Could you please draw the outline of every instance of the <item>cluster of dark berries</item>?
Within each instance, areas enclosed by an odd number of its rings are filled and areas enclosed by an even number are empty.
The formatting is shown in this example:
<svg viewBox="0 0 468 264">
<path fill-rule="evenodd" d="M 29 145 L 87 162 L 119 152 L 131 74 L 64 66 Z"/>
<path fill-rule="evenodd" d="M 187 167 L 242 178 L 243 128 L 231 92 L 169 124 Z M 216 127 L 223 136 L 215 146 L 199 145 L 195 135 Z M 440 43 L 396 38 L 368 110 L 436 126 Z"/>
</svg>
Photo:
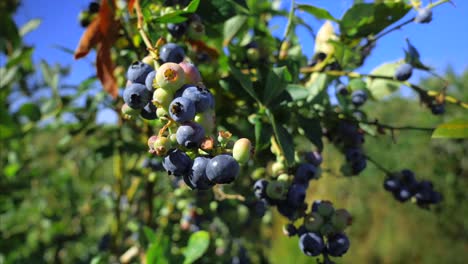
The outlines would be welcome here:
<svg viewBox="0 0 468 264">
<path fill-rule="evenodd" d="M 207 190 L 215 184 L 227 184 L 235 180 L 240 170 L 239 163 L 244 163 L 249 160 L 251 151 L 251 143 L 247 138 L 239 139 L 235 143 L 230 140 L 231 134 L 227 132 L 221 132 L 216 141 L 211 135 L 215 127 L 214 96 L 203 84 L 199 71 L 193 64 L 183 61 L 177 63 L 180 59 L 177 45 L 170 43 L 160 48 L 160 59 L 167 61 L 154 71 L 150 65 L 140 61 L 134 63 L 128 68 L 127 76 L 129 83 L 123 94 L 125 103 L 122 110 L 125 115 L 130 116 L 136 111 L 140 111 L 140 116 L 146 119 L 154 119 L 159 118 L 167 121 L 166 126 L 156 135 L 149 137 L 148 144 L 150 153 L 164 158 L 162 164 L 165 170 L 171 175 L 182 177 L 187 185 L 194 189 Z"/>
<path fill-rule="evenodd" d="M 367 165 L 367 161 L 366 157 L 362 148 L 364 141 L 364 132 L 356 123 L 344 120 L 339 120 L 326 134 L 337 146 L 341 148 L 345 155 L 346 162 L 341 168 L 342 173 L 346 176 L 356 175 L 363 171 Z"/>
<path fill-rule="evenodd" d="M 384 189 L 392 193 L 395 199 L 401 202 L 405 202 L 409 200 L 414 197 L 418 206 L 423 207 L 427 207 L 432 204 L 438 204 L 442 199 L 442 195 L 438 192 L 434 191 L 433 187 L 432 182 L 426 180 L 416 181 L 414 173 L 410 170 L 405 169 L 400 172 L 394 173 L 390 175 L 385 179 L 384 184 Z"/>
<path fill-rule="evenodd" d="M 352 222 L 352 218 L 348 211 L 344 209 L 337 209 L 336 211 L 331 202 L 318 200 L 313 202 L 310 212 L 306 214 L 302 225 L 298 228 L 291 223 L 288 224 L 283 227 L 283 232 L 288 236 L 299 235 L 299 246 L 301 250 L 305 255 L 314 257 L 322 254 L 326 256 L 340 257 L 346 253 L 350 246 L 350 242 L 344 231 Z"/>
<path fill-rule="evenodd" d="M 202 22 L 200 16 L 193 14 L 188 17 L 188 20 L 181 23 L 175 23 L 177 24 L 171 23 L 167 24 L 168 31 L 174 39 L 179 39 L 183 37 L 186 37 L 191 40 L 198 40 L 202 38 L 205 34 L 205 27 Z"/>
<path fill-rule="evenodd" d="M 296 167 L 295 174 L 290 176 L 285 170 L 285 166 L 280 162 L 275 162 L 272 166 L 273 175 L 278 175 L 276 180 L 269 181 L 262 179 L 255 182 L 254 187 L 255 196 L 265 204 L 276 206 L 279 213 L 292 220 L 296 219 L 303 215 L 307 207 L 305 201 L 307 189 L 309 185 L 309 181 L 319 177 L 319 171 L 318 167 L 322 160 L 320 153 L 316 152 L 308 152 L 303 154 L 301 158 L 304 161 Z"/>
<path fill-rule="evenodd" d="M 98 2 L 94 2 L 94 1 L 89 3 L 88 8 L 87 10 L 84 10 L 79 13 L 79 17 L 78 18 L 81 26 L 83 27 L 87 27 L 95 17 L 97 13 L 98 13 L 100 8 L 100 4 Z"/>
</svg>

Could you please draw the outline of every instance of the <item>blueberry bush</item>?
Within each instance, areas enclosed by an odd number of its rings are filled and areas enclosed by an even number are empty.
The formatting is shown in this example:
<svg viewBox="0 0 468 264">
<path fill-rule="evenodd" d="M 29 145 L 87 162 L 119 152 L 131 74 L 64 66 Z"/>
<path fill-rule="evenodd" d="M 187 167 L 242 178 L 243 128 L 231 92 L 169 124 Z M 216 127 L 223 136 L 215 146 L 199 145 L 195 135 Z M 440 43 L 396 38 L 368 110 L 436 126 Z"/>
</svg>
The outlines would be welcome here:
<svg viewBox="0 0 468 264">
<path fill-rule="evenodd" d="M 33 20 L 19 29 L 12 18 L 19 1 L 6 1 L 0 8 L 4 13 L 0 51 L 7 61 L 1 68 L 0 93 L 1 186 L 0 229 L 0 263 L 116 263 L 278 263 L 268 251 L 276 237 L 273 231 L 279 222 L 282 233 L 294 244 L 289 255 L 303 254 L 311 263 L 339 263 L 359 247 L 350 228 L 364 225 L 366 214 L 342 207 L 343 201 L 319 197 L 316 191 L 330 177 L 336 176 L 347 182 L 367 181 L 366 171 L 381 175 L 375 191 L 402 203 L 415 203 L 405 206 L 437 214 L 446 201 L 451 205 L 464 198 L 463 181 L 451 192 L 407 166 L 411 164 L 392 161 L 392 168 L 379 159 L 391 154 L 374 151 L 379 142 L 397 139 L 401 132 L 420 133 L 426 138 L 467 138 L 466 94 L 451 88 L 457 79 L 437 74 L 435 69 L 425 64 L 416 47 L 407 39 L 402 57 L 382 64 L 369 73 L 358 72 L 383 37 L 407 26 L 428 27 L 437 20 L 437 6 L 452 3 L 446 0 L 429 3 L 418 1 L 357 1 L 339 18 L 314 5 L 289 2 L 290 10 L 282 10 L 274 1 L 260 0 L 179 1 L 116 0 L 93 2 L 77 16 L 84 32 L 75 50 L 60 48 L 76 59 L 87 57 L 92 49 L 96 53 L 95 74 L 78 85 L 69 85 L 61 81 L 72 69 L 42 61 L 35 67 L 31 55 L 35 49 L 23 42 L 23 36 L 38 26 L 41 21 Z M 450 117 L 447 122 L 417 123 L 412 120 L 407 124 L 380 122 L 377 113 L 403 85 L 410 88 L 426 112 L 434 116 Z M 461 154 L 466 152 L 466 145 L 462 139 L 459 146 L 450 140 L 442 151 L 454 159 L 442 165 L 455 174 L 452 184 L 468 170 L 466 164 L 457 162 Z M 296 29 L 303 27 L 314 37 L 314 56 L 305 57 Z M 117 117 L 115 124 L 97 124 L 97 112 L 110 108 Z M 276 17 L 284 17 L 287 23 L 281 36 L 272 35 L 269 21 Z M 323 22 L 317 33 L 298 13 L 306 13 Z M 430 80 L 417 85 L 410 79 L 416 70 L 432 76 Z M 455 238 L 457 229 L 441 223 L 438 227 Z M 449 209 L 443 216 L 457 215 L 456 210 Z M 456 226 L 463 226 L 458 217 L 453 217 Z M 413 243 L 419 243 L 416 229 L 414 233 Z M 409 257 L 394 262 L 411 262 Z M 460 239 L 466 245 L 468 241 L 465 237 Z"/>
</svg>

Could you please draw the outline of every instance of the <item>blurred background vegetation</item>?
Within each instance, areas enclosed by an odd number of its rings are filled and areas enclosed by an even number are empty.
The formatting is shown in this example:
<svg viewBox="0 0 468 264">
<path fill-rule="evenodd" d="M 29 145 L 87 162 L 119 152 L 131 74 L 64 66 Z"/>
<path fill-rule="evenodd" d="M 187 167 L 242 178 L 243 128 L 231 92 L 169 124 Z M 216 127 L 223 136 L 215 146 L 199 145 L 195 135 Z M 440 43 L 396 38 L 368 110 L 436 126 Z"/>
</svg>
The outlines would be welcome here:
<svg viewBox="0 0 468 264">
<path fill-rule="evenodd" d="M 176 200 L 170 194 L 172 186 L 168 179 L 165 186 L 153 186 L 154 190 L 134 193 L 137 185 L 147 181 L 148 170 L 141 170 L 141 163 L 144 158 L 146 134 L 142 130 L 136 133 L 132 123 L 101 124 L 96 122 L 96 112 L 105 108 L 116 110 L 104 92 L 91 92 L 97 88 L 96 78 L 92 77 L 75 86 L 60 82 L 72 69 L 43 62 L 34 66 L 31 57 L 34 47 L 22 43 L 22 38 L 34 25 L 18 30 L 12 25 L 11 15 L 15 9 L 16 0 L 0 3 L 0 38 L 1 59 L 8 58 L 7 63 L 1 65 L 0 100 L 0 263 L 89 263 L 96 256 L 115 249 L 119 245 L 130 246 L 139 238 L 126 234 L 138 228 L 137 217 L 145 219 L 147 212 L 138 206 L 154 205 L 155 214 L 161 213 L 163 199 Z M 341 263 L 465 263 L 468 258 L 468 208 L 466 191 L 468 187 L 468 140 L 431 139 L 428 132 L 403 130 L 391 135 L 367 136 L 365 147 L 366 153 L 384 167 L 390 169 L 412 168 L 417 174 L 417 178 L 431 180 L 444 197 L 444 202 L 430 211 L 422 210 L 410 203 L 400 204 L 382 188 L 384 173 L 372 165 L 358 178 L 338 177 L 343 158 L 332 146 L 325 149 L 322 179 L 313 183 L 307 198 L 308 202 L 318 199 L 332 200 L 337 208 L 347 208 L 353 215 L 354 223 L 350 228 L 351 250 L 341 259 L 335 259 Z M 434 116 L 410 96 L 402 97 L 397 95 L 383 101 L 369 103 L 364 107 L 384 124 L 434 127 L 443 122 L 446 117 Z M 297 239 L 285 237 L 281 231 L 284 220 L 274 212 L 272 228 L 266 224 L 262 233 L 265 237 L 265 254 L 272 263 L 315 263 L 298 250 Z M 468 69 L 458 76 L 449 68 L 444 75 L 451 84 L 449 92 L 463 101 L 468 101 Z M 427 78 L 420 85 L 437 91 L 441 84 L 437 78 Z M 467 115 L 465 110 L 447 105 L 450 118 Z M 258 236 L 254 230 L 238 230 L 233 235 L 239 236 L 243 231 Z M 110 243 L 110 233 L 115 241 Z"/>
</svg>

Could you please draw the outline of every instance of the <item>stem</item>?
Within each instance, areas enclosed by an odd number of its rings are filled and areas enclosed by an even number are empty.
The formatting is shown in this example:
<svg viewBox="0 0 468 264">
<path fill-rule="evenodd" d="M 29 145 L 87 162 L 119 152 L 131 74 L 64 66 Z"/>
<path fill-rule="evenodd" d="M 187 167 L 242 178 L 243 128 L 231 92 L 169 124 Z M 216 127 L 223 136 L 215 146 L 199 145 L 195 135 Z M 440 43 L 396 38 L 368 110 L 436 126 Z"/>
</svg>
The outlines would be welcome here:
<svg viewBox="0 0 468 264">
<path fill-rule="evenodd" d="M 367 124 L 369 125 L 373 125 L 387 129 L 394 130 L 416 130 L 432 132 L 436 129 L 434 128 L 415 127 L 413 126 L 393 126 L 379 123 L 378 120 L 376 120 L 372 122 L 364 121 L 359 121 L 359 123 Z"/>
<path fill-rule="evenodd" d="M 145 44 L 150 51 L 154 50 L 154 49 L 150 40 L 148 36 L 145 31 L 144 32 L 143 25 L 144 19 L 139 1 L 140 0 L 136 0 L 134 6 L 137 16 L 137 27 L 139 32 L 142 37 Z"/>
<path fill-rule="evenodd" d="M 374 38 L 369 41 L 368 43 L 376 42 L 379 39 L 392 32 L 400 29 L 404 26 L 408 24 L 409 24 L 414 21 L 415 17 L 412 17 L 412 18 L 405 21 L 391 28 L 386 31 L 385 31 L 378 35 Z M 368 45 L 367 43 L 366 46 Z"/>
<path fill-rule="evenodd" d="M 382 171 L 386 174 L 392 174 L 392 172 L 384 167 L 376 161 L 368 156 L 367 155 L 365 156 L 367 160 L 371 162 L 375 167 Z"/>
</svg>

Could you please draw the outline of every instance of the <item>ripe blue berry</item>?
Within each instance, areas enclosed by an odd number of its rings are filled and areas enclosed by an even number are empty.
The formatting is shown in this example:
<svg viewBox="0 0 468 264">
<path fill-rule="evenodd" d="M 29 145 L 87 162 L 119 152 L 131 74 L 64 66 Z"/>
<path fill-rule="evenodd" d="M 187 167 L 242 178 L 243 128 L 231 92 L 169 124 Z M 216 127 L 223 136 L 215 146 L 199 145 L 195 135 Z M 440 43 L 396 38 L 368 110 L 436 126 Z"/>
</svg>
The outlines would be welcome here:
<svg viewBox="0 0 468 264">
<path fill-rule="evenodd" d="M 350 243 L 348 238 L 345 234 L 341 233 L 338 233 L 328 239 L 327 248 L 327 253 L 332 256 L 338 257 L 341 256 L 347 252 L 350 246 Z"/>
<path fill-rule="evenodd" d="M 193 101 L 195 103 L 196 111 L 197 112 L 203 112 L 207 110 L 212 104 L 213 97 L 209 90 L 204 87 L 200 86 L 189 86 L 183 91 L 182 96 Z"/>
<path fill-rule="evenodd" d="M 304 202 L 306 195 L 306 188 L 304 185 L 300 184 L 292 184 L 288 192 L 287 200 L 291 207 L 298 208 L 304 204 Z"/>
<path fill-rule="evenodd" d="M 410 190 L 407 187 L 403 186 L 398 190 L 394 192 L 393 193 L 395 199 L 401 202 L 404 202 L 410 199 L 412 195 L 411 194 Z"/>
<path fill-rule="evenodd" d="M 192 161 L 188 155 L 184 152 L 178 149 L 173 149 L 175 150 L 170 151 L 168 155 L 164 158 L 163 163 L 163 165 L 166 171 L 171 175 L 180 176 L 187 175 L 189 172 L 192 165 Z"/>
<path fill-rule="evenodd" d="M 351 98 L 352 103 L 357 107 L 358 107 L 362 105 L 366 102 L 367 98 L 367 93 L 363 90 L 357 90 L 352 93 Z"/>
<path fill-rule="evenodd" d="M 416 16 L 414 20 L 417 23 L 428 23 L 432 21 L 432 10 L 429 8 L 423 8 L 419 10 L 417 15 Z"/>
<path fill-rule="evenodd" d="M 156 113 L 157 109 L 154 105 L 153 103 L 149 102 L 141 111 L 140 113 L 141 117 L 147 120 L 152 120 L 157 119 L 157 117 Z"/>
<path fill-rule="evenodd" d="M 289 237 L 293 236 L 297 234 L 297 230 L 295 226 L 292 224 L 290 223 L 283 226 L 283 233 Z"/>
<path fill-rule="evenodd" d="M 185 53 L 183 49 L 178 45 L 174 43 L 168 43 L 161 47 L 161 48 L 159 52 L 159 56 L 160 58 L 164 63 L 168 62 L 179 63 L 183 61 L 185 56 Z"/>
<path fill-rule="evenodd" d="M 349 92 L 346 86 L 345 85 L 340 83 L 336 88 L 337 92 L 341 95 L 345 96 L 349 94 Z"/>
<path fill-rule="evenodd" d="M 262 199 L 266 198 L 266 191 L 268 183 L 268 181 L 263 179 L 260 179 L 256 181 L 254 185 L 254 193 L 257 198 Z"/>
<path fill-rule="evenodd" d="M 405 64 L 400 65 L 397 69 L 395 73 L 395 78 L 400 81 L 405 81 L 409 79 L 411 77 L 413 68 L 410 64 L 405 63 Z"/>
<path fill-rule="evenodd" d="M 205 190 L 210 188 L 215 184 L 209 180 L 206 175 L 206 167 L 209 161 L 209 158 L 203 157 L 196 157 L 194 160 L 192 167 L 191 172 L 189 175 L 189 180 L 194 189 Z"/>
<path fill-rule="evenodd" d="M 384 189 L 388 191 L 393 192 L 399 190 L 401 185 L 399 180 L 397 178 L 393 177 L 388 177 L 390 178 L 385 179 L 384 184 Z"/>
<path fill-rule="evenodd" d="M 303 163 L 305 164 L 300 164 L 297 169 L 296 172 L 294 179 L 294 183 L 302 184 L 303 185 L 307 186 L 310 180 L 316 177 L 317 173 L 317 169 L 314 165 L 307 163 Z"/>
<path fill-rule="evenodd" d="M 209 180 L 213 182 L 221 184 L 230 183 L 235 180 L 235 179 L 239 173 L 240 168 L 237 162 L 232 156 L 224 154 L 216 156 L 210 160 L 206 168 L 206 174 Z"/>
<path fill-rule="evenodd" d="M 155 71 L 151 71 L 147 76 L 145 80 L 145 84 L 147 89 L 151 92 L 155 91 L 154 90 L 154 89 L 153 85 L 156 74 L 156 72 Z"/>
<path fill-rule="evenodd" d="M 180 23 L 176 23 L 178 24 L 170 23 L 167 26 L 168 31 L 173 37 L 177 39 L 182 37 L 182 36 L 186 34 L 187 30 L 187 22 L 184 22 Z"/>
<path fill-rule="evenodd" d="M 175 121 L 180 123 L 192 120 L 195 116 L 196 112 L 195 111 L 195 107 L 194 103 L 190 100 L 186 98 L 182 97 L 178 97 L 173 100 L 169 106 L 169 114 L 171 118 Z"/>
<path fill-rule="evenodd" d="M 150 100 L 151 98 L 151 94 L 146 88 L 144 85 L 137 83 L 132 83 L 131 85 L 124 89 L 123 98 L 126 104 L 132 108 L 135 109 L 140 109 L 146 106 Z"/>
<path fill-rule="evenodd" d="M 310 163 L 315 166 L 317 167 L 322 163 L 323 159 L 322 154 L 321 156 L 320 152 L 314 151 L 312 152 L 308 152 L 304 154 L 304 158 L 306 162 Z"/>
<path fill-rule="evenodd" d="M 136 83 L 145 84 L 146 79 L 147 75 L 154 69 L 151 66 L 141 61 L 134 61 L 130 66 L 127 71 L 127 79 L 133 83 Z"/>
<path fill-rule="evenodd" d="M 314 233 L 310 232 L 309 232 L 300 236 L 299 242 L 299 246 L 301 250 L 305 255 L 310 256 L 317 256 L 322 253 L 325 247 L 323 240 L 320 236 Z"/>
<path fill-rule="evenodd" d="M 203 127 L 197 123 L 193 122 L 186 122 L 181 125 L 177 130 L 176 135 L 177 142 L 181 145 L 188 148 L 195 148 L 199 146 L 205 135 L 205 132 Z"/>
<path fill-rule="evenodd" d="M 96 2 L 90 2 L 88 6 L 88 12 L 92 14 L 98 13 L 100 8 L 100 4 Z"/>
<path fill-rule="evenodd" d="M 142 166 L 144 168 L 149 168 L 153 171 L 163 171 L 164 169 L 163 165 L 162 164 L 161 160 L 154 158 L 147 158 L 143 161 Z"/>
<path fill-rule="evenodd" d="M 439 115 L 444 113 L 445 111 L 445 105 L 443 104 L 435 104 L 431 106 L 431 112 L 435 115 Z"/>
</svg>

